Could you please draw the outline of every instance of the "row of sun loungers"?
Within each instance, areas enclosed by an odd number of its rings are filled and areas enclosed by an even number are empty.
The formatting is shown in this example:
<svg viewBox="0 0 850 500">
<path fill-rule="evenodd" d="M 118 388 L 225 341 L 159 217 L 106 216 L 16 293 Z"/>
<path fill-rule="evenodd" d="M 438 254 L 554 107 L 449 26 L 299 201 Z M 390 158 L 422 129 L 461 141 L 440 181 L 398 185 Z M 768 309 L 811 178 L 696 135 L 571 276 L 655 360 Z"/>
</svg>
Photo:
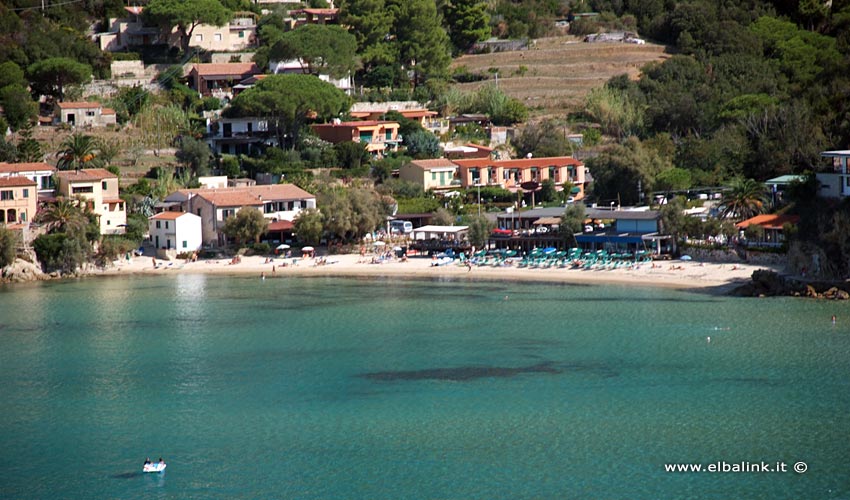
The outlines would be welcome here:
<svg viewBox="0 0 850 500">
<path fill-rule="evenodd" d="M 458 257 L 459 265 L 488 266 L 492 267 L 513 266 L 521 268 L 552 268 L 607 269 L 630 268 L 638 264 L 651 262 L 651 258 L 648 252 L 640 251 L 635 254 L 629 253 L 610 253 L 604 250 L 592 252 L 584 252 L 576 247 L 566 251 L 559 251 L 551 247 L 550 249 L 536 249 L 520 258 L 515 250 L 484 251 L 477 252 L 468 258 L 462 252 Z"/>
</svg>

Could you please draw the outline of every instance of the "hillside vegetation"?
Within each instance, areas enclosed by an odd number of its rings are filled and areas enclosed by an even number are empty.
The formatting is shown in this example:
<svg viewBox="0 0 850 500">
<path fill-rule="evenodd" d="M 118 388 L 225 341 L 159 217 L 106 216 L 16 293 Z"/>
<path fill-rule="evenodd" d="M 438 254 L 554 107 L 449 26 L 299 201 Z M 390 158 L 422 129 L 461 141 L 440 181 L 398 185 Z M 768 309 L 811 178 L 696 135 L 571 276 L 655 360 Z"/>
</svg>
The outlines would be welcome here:
<svg viewBox="0 0 850 500">
<path fill-rule="evenodd" d="M 617 75 L 626 74 L 632 79 L 637 79 L 644 65 L 651 62 L 659 62 L 669 57 L 664 46 L 653 44 L 640 45 L 617 43 L 583 43 L 578 37 L 561 36 L 537 39 L 529 50 L 464 55 L 453 60 L 453 69 L 464 68 L 471 73 L 492 76 L 484 82 L 462 83 L 456 86 L 463 91 L 471 91 L 494 80 L 494 70 L 498 71 L 499 88 L 510 96 L 519 99 L 530 108 L 532 117 L 537 118 L 554 116 L 563 117 L 566 110 L 583 109 L 586 97 L 590 90 L 603 86 L 609 79 Z"/>
</svg>

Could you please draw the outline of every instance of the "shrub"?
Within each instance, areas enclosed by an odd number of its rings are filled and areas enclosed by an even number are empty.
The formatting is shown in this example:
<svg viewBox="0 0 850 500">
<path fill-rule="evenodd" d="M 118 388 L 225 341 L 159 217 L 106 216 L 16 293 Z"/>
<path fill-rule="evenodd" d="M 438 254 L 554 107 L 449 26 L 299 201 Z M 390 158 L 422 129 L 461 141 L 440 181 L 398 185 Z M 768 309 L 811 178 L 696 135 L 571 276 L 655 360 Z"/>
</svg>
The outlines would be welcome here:
<svg viewBox="0 0 850 500">
<path fill-rule="evenodd" d="M 253 250 L 255 254 L 262 255 L 267 255 L 271 253 L 271 248 L 269 244 L 265 242 L 258 242 L 260 243 L 255 243 L 251 245 L 251 249 Z"/>
</svg>

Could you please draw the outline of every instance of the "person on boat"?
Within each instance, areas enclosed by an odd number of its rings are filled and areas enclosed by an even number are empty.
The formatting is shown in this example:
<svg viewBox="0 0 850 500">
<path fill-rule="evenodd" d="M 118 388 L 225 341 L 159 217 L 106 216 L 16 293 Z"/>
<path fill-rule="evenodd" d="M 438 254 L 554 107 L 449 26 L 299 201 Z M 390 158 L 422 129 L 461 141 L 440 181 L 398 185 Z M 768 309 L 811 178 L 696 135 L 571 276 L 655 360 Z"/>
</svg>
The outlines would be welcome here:
<svg viewBox="0 0 850 500">
<path fill-rule="evenodd" d="M 144 465 L 148 465 L 151 464 L 150 458 L 146 458 L 145 463 L 144 461 Z"/>
<path fill-rule="evenodd" d="M 162 464 L 164 463 L 164 461 L 162 457 L 159 458 L 159 463 Z"/>
</svg>

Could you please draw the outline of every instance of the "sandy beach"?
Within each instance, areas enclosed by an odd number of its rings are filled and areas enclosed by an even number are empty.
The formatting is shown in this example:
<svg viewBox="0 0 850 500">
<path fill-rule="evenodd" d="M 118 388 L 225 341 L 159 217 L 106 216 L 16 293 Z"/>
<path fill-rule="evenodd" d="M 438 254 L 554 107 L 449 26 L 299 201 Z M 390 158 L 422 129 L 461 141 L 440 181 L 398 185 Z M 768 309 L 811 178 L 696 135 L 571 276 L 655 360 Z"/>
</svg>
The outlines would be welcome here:
<svg viewBox="0 0 850 500">
<path fill-rule="evenodd" d="M 156 268 L 151 257 L 135 257 L 130 260 L 116 261 L 113 266 L 94 274 L 107 275 L 138 274 L 143 275 L 167 275 L 179 273 L 250 275 L 272 279 L 290 276 L 308 277 L 313 276 L 364 277 L 442 278 L 506 281 L 530 281 L 583 284 L 609 284 L 664 287 L 680 289 L 698 289 L 723 293 L 749 280 L 754 270 L 767 267 L 744 264 L 724 264 L 674 260 L 645 263 L 633 268 L 606 269 L 528 268 L 514 266 L 466 266 L 457 262 L 443 266 L 433 266 L 435 261 L 426 257 L 411 257 L 404 262 L 396 259 L 374 264 L 370 255 L 343 254 L 312 258 L 280 258 L 270 259 L 260 256 L 241 257 L 241 262 L 233 264 L 230 259 L 212 259 L 193 262 L 156 260 Z"/>
</svg>

